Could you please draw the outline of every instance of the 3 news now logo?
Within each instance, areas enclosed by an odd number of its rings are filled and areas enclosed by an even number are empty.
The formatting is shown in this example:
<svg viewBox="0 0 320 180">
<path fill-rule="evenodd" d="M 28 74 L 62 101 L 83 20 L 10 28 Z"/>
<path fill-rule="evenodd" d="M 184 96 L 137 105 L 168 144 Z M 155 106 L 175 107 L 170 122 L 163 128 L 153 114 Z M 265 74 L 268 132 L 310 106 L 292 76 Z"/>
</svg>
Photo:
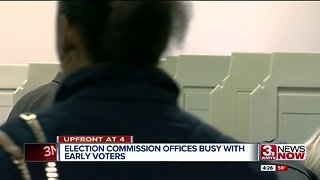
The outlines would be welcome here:
<svg viewBox="0 0 320 180">
<path fill-rule="evenodd" d="M 261 144 L 260 147 L 260 160 L 304 160 L 306 157 L 306 146 L 303 144 Z"/>
</svg>

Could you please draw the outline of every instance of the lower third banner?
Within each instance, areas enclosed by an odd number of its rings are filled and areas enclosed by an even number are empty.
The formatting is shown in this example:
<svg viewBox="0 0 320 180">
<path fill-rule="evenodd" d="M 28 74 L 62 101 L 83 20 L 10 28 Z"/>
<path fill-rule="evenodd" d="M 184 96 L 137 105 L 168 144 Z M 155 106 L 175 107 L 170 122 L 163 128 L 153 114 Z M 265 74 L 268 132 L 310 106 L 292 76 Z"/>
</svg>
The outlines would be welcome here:
<svg viewBox="0 0 320 180">
<path fill-rule="evenodd" d="M 238 161 L 242 162 L 247 161 L 258 161 L 258 144 L 183 144 L 122 144 L 105 144 L 97 143 L 99 144 L 87 143 L 61 143 L 57 145 L 58 151 L 57 161 L 208 161 Z"/>
</svg>

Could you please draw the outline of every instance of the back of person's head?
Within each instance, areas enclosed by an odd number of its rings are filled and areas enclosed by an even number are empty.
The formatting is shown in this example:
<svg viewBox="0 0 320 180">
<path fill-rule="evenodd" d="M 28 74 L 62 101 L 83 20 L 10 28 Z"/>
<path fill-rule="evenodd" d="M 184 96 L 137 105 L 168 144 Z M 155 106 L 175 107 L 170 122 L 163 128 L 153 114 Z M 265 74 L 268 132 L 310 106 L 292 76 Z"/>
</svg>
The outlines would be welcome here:
<svg viewBox="0 0 320 180">
<path fill-rule="evenodd" d="M 307 155 L 306 159 L 302 162 L 304 166 L 314 173 L 316 175 L 319 177 L 320 177 L 320 128 L 318 128 L 314 133 L 306 142 L 307 151 Z"/>
<path fill-rule="evenodd" d="M 60 1 L 58 8 L 58 15 L 65 15 L 70 25 L 76 28 L 78 32 L 82 43 L 92 63 L 95 64 L 105 63 L 110 64 L 119 64 L 152 65 L 156 65 L 161 55 L 166 49 L 171 42 L 180 43 L 184 38 L 190 16 L 189 11 L 190 4 L 185 2 L 178 2 L 160 1 L 156 2 L 132 1 L 103 1 L 99 2 L 91 1 Z"/>
</svg>

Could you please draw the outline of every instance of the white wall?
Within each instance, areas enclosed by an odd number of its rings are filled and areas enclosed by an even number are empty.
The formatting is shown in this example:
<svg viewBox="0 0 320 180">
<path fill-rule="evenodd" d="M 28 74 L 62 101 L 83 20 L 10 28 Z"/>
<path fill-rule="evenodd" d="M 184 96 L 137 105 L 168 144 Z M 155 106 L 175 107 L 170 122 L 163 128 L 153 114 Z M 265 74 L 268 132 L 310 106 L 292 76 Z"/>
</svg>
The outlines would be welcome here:
<svg viewBox="0 0 320 180">
<path fill-rule="evenodd" d="M 224 2 L 204 1 L 202 2 L 193 2 L 194 16 L 190 25 L 189 33 L 186 39 L 184 49 L 178 51 L 174 50 L 168 55 L 185 54 L 214 54 L 229 55 L 233 52 L 240 51 L 248 51 L 252 52 L 257 51 L 263 52 L 280 51 L 320 51 L 320 15 L 320 2 L 299 2 L 295 1 L 275 2 Z M 25 64 L 31 61 L 42 61 L 53 62 L 57 61 L 55 49 L 55 24 L 56 2 L 44 1 L 12 1 L 5 2 L 0 0 L 0 64 Z"/>
<path fill-rule="evenodd" d="M 44 1 L 1 1 L 0 4 L 0 64 L 26 64 L 30 61 L 45 62 L 56 62 L 57 60 L 55 49 L 55 24 L 56 2 Z"/>
<path fill-rule="evenodd" d="M 255 1 L 247 2 L 243 1 L 235 2 L 229 2 L 203 1 L 203 2 L 193 2 L 194 15 L 185 44 L 184 50 L 174 52 L 177 54 L 181 53 L 188 54 L 214 54 L 229 55 L 233 52 L 240 51 L 261 52 L 284 51 L 320 51 L 320 2 L 303 2 L 291 1 L 279 2 Z"/>
</svg>

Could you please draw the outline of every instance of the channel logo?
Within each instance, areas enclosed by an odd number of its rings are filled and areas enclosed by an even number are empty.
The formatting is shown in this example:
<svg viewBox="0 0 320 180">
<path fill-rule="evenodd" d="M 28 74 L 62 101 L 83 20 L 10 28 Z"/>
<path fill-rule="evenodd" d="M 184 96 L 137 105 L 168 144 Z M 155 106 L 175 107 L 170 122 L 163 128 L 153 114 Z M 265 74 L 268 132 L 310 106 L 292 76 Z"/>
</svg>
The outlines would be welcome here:
<svg viewBox="0 0 320 180">
<path fill-rule="evenodd" d="M 261 144 L 260 147 L 260 160 L 304 160 L 306 157 L 306 146 L 303 144 Z"/>
</svg>

